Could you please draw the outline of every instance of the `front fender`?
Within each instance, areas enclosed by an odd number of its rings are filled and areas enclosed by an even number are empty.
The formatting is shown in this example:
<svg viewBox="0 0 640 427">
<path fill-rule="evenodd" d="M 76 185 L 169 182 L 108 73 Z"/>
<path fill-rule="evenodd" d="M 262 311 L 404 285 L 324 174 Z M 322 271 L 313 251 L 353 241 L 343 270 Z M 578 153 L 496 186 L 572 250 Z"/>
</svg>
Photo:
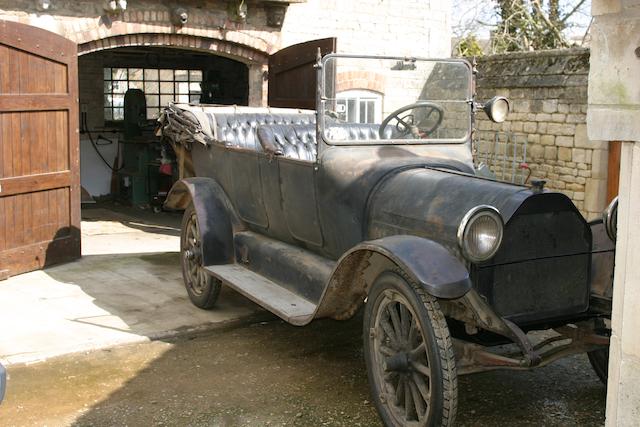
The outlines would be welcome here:
<svg viewBox="0 0 640 427">
<path fill-rule="evenodd" d="M 405 235 L 396 235 L 361 243 L 349 252 L 364 250 L 374 251 L 381 254 L 395 263 L 418 284 L 422 286 L 431 295 L 438 298 L 451 299 L 462 297 L 471 289 L 472 285 L 467 268 L 443 246 L 431 240 L 415 236 Z"/>
<path fill-rule="evenodd" d="M 242 231 L 244 227 L 223 188 L 213 178 L 193 177 L 176 182 L 169 193 L 165 202 L 165 207 L 172 209 L 184 209 L 192 202 L 197 216 L 201 236 L 203 261 L 204 265 L 225 264 L 233 262 L 234 256 L 233 236 L 235 232 Z"/>
<path fill-rule="evenodd" d="M 401 268 L 410 279 L 421 286 L 432 296 L 444 299 L 454 299 L 464 296 L 472 287 L 469 273 L 464 265 L 443 246 L 429 239 L 408 235 L 396 235 L 360 243 L 344 254 L 337 263 L 321 300 L 316 317 L 330 317 L 341 320 L 353 316 L 362 303 L 377 276 L 388 269 Z"/>
</svg>

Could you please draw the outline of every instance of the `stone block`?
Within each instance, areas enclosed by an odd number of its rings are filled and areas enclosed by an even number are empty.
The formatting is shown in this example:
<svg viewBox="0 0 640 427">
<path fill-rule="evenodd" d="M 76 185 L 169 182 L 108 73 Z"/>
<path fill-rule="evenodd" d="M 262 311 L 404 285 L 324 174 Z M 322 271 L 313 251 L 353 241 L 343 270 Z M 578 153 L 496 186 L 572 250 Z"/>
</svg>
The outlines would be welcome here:
<svg viewBox="0 0 640 427">
<path fill-rule="evenodd" d="M 527 113 L 531 111 L 530 102 L 527 100 L 519 100 L 513 103 L 513 111 L 516 112 L 523 113 Z"/>
<path fill-rule="evenodd" d="M 554 145 L 556 137 L 553 135 L 542 135 L 540 138 L 540 143 L 543 145 Z"/>
<path fill-rule="evenodd" d="M 547 133 L 548 128 L 548 124 L 545 122 L 539 122 L 538 125 L 538 133 L 542 134 Z"/>
<path fill-rule="evenodd" d="M 538 124 L 534 122 L 525 122 L 523 127 L 523 131 L 526 133 L 534 133 L 538 130 L 537 129 Z"/>
<path fill-rule="evenodd" d="M 566 121 L 567 121 L 567 116 L 566 114 L 558 113 L 554 113 L 552 114 L 551 115 L 551 122 L 562 123 Z"/>
<path fill-rule="evenodd" d="M 573 199 L 577 201 L 583 201 L 585 197 L 585 195 L 584 191 L 577 191 L 575 192 L 574 193 L 574 197 Z"/>
<path fill-rule="evenodd" d="M 557 147 L 553 146 L 545 146 L 544 149 L 544 158 L 547 160 L 556 160 L 557 158 Z"/>
<path fill-rule="evenodd" d="M 607 183 L 606 179 L 588 179 L 585 185 L 585 210 L 594 212 L 601 211 L 605 208 Z"/>
<path fill-rule="evenodd" d="M 574 144 L 574 138 L 570 136 L 557 136 L 555 140 L 556 145 L 560 147 L 572 147 Z M 565 160 L 571 160 L 571 156 L 567 159 L 562 159 Z"/>
<path fill-rule="evenodd" d="M 577 124 L 575 131 L 575 146 L 579 148 L 608 149 L 608 144 L 606 141 L 602 141 L 590 140 L 587 134 L 587 124 Z"/>
<path fill-rule="evenodd" d="M 561 103 L 559 103 L 558 106 L 558 112 L 566 114 L 569 113 L 569 104 Z"/>
<path fill-rule="evenodd" d="M 576 125 L 571 124 L 555 123 L 549 123 L 547 129 L 547 133 L 557 135 L 572 135 L 575 133 Z"/>
<path fill-rule="evenodd" d="M 545 113 L 556 113 L 558 110 L 558 100 L 554 99 L 552 100 L 544 100 L 542 106 L 542 111 Z"/>
<path fill-rule="evenodd" d="M 571 160 L 572 156 L 571 149 L 566 147 L 562 147 L 558 148 L 557 156 L 559 160 Z"/>
<path fill-rule="evenodd" d="M 573 162 L 580 163 L 584 163 L 586 159 L 586 152 L 584 149 L 578 148 L 574 148 L 572 151 L 572 156 L 571 158 Z"/>
<path fill-rule="evenodd" d="M 535 121 L 542 122 L 542 121 L 547 122 L 551 121 L 551 114 L 545 113 L 539 113 L 535 115 Z"/>
<path fill-rule="evenodd" d="M 568 114 L 566 118 L 566 122 L 569 123 L 585 123 L 586 121 L 586 116 L 583 114 Z"/>
<path fill-rule="evenodd" d="M 539 159 L 544 158 L 544 155 L 545 147 L 541 145 L 535 144 L 530 147 L 529 150 L 530 157 L 534 159 Z"/>
<path fill-rule="evenodd" d="M 528 133 L 527 138 L 528 143 L 532 144 L 536 144 L 540 143 L 540 135 L 538 134 L 529 134 Z"/>
<path fill-rule="evenodd" d="M 593 150 L 592 155 L 592 159 L 591 172 L 593 178 L 606 179 L 608 172 L 608 150 Z"/>
</svg>

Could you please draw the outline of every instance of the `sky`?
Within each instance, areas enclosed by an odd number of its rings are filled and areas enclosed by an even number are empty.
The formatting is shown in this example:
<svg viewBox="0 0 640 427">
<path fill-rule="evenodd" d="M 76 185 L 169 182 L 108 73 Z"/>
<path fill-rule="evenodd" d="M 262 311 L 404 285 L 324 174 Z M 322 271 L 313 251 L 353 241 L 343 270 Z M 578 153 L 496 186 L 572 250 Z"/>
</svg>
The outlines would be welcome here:
<svg viewBox="0 0 640 427">
<path fill-rule="evenodd" d="M 496 21 L 496 2 L 492 0 L 453 0 L 452 23 L 453 35 L 458 37 L 469 34 L 475 34 L 480 38 L 484 39 L 489 38 L 489 34 Z M 567 36 L 572 37 L 582 37 L 587 29 L 591 20 L 590 11 L 591 1 L 587 0 L 576 14 L 574 14 L 569 22 L 570 26 L 566 31 Z M 561 7 L 565 10 L 571 10 L 577 2 L 576 0 L 561 0 Z M 543 4 L 547 2 L 543 0 Z"/>
</svg>

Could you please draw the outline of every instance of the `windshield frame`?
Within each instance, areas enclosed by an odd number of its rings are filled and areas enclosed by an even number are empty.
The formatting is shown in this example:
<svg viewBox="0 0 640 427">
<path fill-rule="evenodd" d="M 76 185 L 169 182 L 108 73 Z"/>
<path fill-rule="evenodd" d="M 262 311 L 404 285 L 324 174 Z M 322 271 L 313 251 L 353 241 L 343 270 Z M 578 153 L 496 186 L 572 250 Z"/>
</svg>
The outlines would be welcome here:
<svg viewBox="0 0 640 427">
<path fill-rule="evenodd" d="M 332 53 L 323 57 L 317 66 L 318 70 L 317 85 L 316 110 L 317 138 L 329 146 L 367 146 L 390 145 L 404 145 L 423 146 L 437 144 L 462 144 L 468 142 L 473 131 L 474 97 L 474 83 L 473 67 L 466 59 L 450 58 L 434 58 L 373 55 L 361 55 Z M 467 132 L 463 137 L 452 139 L 383 139 L 348 141 L 334 141 L 325 137 L 325 124 L 324 103 L 333 98 L 327 98 L 325 93 L 326 83 L 326 72 L 328 60 L 336 60 L 340 58 L 359 59 L 409 61 L 439 62 L 461 64 L 468 68 L 467 100 L 458 102 L 467 102 L 469 110 Z"/>
</svg>

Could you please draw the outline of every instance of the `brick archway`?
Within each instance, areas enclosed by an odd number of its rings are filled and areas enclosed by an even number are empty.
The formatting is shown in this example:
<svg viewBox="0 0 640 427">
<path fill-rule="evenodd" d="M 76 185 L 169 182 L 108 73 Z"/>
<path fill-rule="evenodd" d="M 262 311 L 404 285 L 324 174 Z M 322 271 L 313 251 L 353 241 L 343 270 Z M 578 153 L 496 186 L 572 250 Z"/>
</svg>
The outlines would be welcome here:
<svg viewBox="0 0 640 427">
<path fill-rule="evenodd" d="M 227 57 L 249 64 L 266 64 L 268 60 L 268 53 L 233 42 L 206 37 L 180 34 L 148 33 L 136 34 L 117 35 L 87 42 L 78 45 L 78 54 L 82 55 L 103 50 L 121 47 L 149 46 L 170 47 L 208 52 Z"/>
</svg>

